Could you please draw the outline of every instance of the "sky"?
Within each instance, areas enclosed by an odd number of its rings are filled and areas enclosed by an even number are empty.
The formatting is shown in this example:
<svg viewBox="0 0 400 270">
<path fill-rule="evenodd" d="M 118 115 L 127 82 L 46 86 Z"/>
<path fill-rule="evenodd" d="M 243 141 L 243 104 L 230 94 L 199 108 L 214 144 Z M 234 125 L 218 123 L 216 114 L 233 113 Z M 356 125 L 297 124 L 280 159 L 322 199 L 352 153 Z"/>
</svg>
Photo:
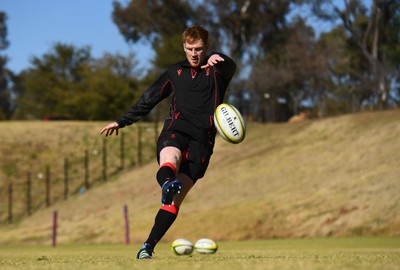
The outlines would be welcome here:
<svg viewBox="0 0 400 270">
<path fill-rule="evenodd" d="M 0 52 L 9 58 L 7 68 L 16 73 L 30 67 L 30 59 L 34 56 L 41 58 L 46 53 L 50 52 L 54 44 L 58 42 L 75 46 L 79 48 L 90 45 L 93 58 L 100 58 L 105 52 L 126 55 L 131 51 L 135 52 L 136 58 L 139 62 L 139 68 L 145 69 L 150 67 L 150 61 L 155 55 L 147 45 L 129 45 L 119 32 L 117 27 L 112 20 L 112 0 L 0 0 L 0 10 L 7 14 L 7 39 L 10 43 L 8 48 Z M 342 0 L 334 0 L 334 2 L 342 2 Z M 125 4 L 126 1 L 119 1 Z"/>
<path fill-rule="evenodd" d="M 8 57 L 7 68 L 16 73 L 30 67 L 30 59 L 34 56 L 41 58 L 46 53 L 50 52 L 54 44 L 59 42 L 75 46 L 79 48 L 86 46 L 91 46 L 92 57 L 99 58 L 106 52 L 111 53 L 119 53 L 125 55 L 132 51 L 136 51 L 136 57 L 139 61 L 139 65 L 145 68 L 149 66 L 149 62 L 153 56 L 152 50 L 143 45 L 128 45 L 112 20 L 112 0 L 0 0 L 0 11 L 6 12 L 7 18 L 6 22 L 7 28 L 7 39 L 10 43 L 7 49 L 0 52 Z"/>
</svg>

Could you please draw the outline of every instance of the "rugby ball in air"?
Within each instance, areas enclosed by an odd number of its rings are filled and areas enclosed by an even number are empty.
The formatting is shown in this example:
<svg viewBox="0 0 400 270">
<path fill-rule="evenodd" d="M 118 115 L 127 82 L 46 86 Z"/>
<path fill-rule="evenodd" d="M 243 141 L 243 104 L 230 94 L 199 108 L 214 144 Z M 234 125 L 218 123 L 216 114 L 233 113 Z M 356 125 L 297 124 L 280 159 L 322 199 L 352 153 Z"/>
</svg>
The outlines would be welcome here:
<svg viewBox="0 0 400 270">
<path fill-rule="evenodd" d="M 236 144 L 242 142 L 245 137 L 245 123 L 241 114 L 235 107 L 231 105 L 226 103 L 221 103 L 216 109 L 214 113 L 214 123 L 216 127 L 218 132 L 222 138 L 231 143 Z"/>
<path fill-rule="evenodd" d="M 194 248 L 197 253 L 204 254 L 215 254 L 218 249 L 218 245 L 213 240 L 206 238 L 202 238 L 204 239 L 200 239 L 195 243 Z"/>
<path fill-rule="evenodd" d="M 194 248 L 193 243 L 186 239 L 177 239 L 172 243 L 171 248 L 171 249 L 175 255 L 188 255 L 192 254 Z"/>
</svg>

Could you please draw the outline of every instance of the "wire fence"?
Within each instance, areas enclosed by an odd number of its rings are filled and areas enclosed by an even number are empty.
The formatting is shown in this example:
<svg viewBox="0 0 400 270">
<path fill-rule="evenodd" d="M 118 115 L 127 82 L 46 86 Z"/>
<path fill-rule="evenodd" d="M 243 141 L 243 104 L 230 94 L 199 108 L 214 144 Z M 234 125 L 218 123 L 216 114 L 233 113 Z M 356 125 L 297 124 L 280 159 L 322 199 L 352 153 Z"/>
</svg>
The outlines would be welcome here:
<svg viewBox="0 0 400 270">
<path fill-rule="evenodd" d="M 23 176 L 6 181 L 0 187 L 0 224 L 15 223 L 31 215 L 38 210 L 48 207 L 61 200 L 67 200 L 72 196 L 85 193 L 94 186 L 105 182 L 125 169 L 139 166 L 154 159 L 156 148 L 156 142 L 154 134 L 157 134 L 157 128 L 154 124 L 155 133 L 147 127 L 137 125 L 131 128 L 131 133 L 122 133 L 115 139 L 103 138 L 99 143 L 89 144 L 77 154 L 66 156 L 60 156 L 57 160 L 53 160 L 50 164 L 42 164 L 43 166 L 36 164 L 35 169 L 28 170 L 24 176 L 22 173 L 17 174 Z"/>
</svg>

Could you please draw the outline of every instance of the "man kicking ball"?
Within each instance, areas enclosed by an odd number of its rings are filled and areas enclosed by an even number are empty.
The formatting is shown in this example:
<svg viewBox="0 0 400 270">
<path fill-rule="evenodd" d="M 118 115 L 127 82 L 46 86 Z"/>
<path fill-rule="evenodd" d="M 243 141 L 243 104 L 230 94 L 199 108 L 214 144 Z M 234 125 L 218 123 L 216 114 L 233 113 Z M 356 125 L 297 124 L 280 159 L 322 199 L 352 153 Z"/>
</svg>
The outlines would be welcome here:
<svg viewBox="0 0 400 270">
<path fill-rule="evenodd" d="M 186 59 L 170 66 L 160 76 L 128 110 L 125 114 L 116 121 L 105 126 L 100 133 L 108 136 L 114 134 L 118 135 L 119 129 L 136 122 L 146 115 L 160 102 L 171 95 L 170 114 L 165 121 L 157 143 L 157 160 L 160 166 L 156 175 L 157 180 L 162 190 L 161 207 L 156 215 L 154 224 L 147 239 L 137 254 L 137 259 L 151 259 L 153 251 L 158 243 L 176 219 L 182 202 L 197 180 L 204 176 L 214 147 L 216 131 L 213 121 L 213 115 L 217 106 L 223 102 L 226 90 L 236 70 L 236 65 L 232 59 L 221 53 L 209 52 L 208 31 L 200 26 L 194 26 L 186 29 L 182 35 L 183 49 L 186 55 Z"/>
</svg>

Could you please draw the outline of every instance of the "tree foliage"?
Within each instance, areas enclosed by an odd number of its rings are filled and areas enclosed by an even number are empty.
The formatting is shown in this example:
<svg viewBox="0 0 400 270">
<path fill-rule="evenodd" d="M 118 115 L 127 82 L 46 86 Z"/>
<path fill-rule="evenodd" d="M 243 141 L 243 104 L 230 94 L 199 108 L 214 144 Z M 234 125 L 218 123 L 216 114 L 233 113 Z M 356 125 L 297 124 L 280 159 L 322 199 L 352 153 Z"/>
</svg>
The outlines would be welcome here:
<svg viewBox="0 0 400 270">
<path fill-rule="evenodd" d="M 266 52 L 265 48 L 272 48 L 279 45 L 285 36 L 284 29 L 287 21 L 286 16 L 290 11 L 291 5 L 305 2 L 300 0 L 247 0 L 225 1 L 208 0 L 198 1 L 172 0 L 165 1 L 153 0 L 142 0 L 138 1 L 129 1 L 125 6 L 118 1 L 114 1 L 113 19 L 122 34 L 128 42 L 136 43 L 142 41 L 149 42 L 156 52 L 166 44 L 168 48 L 181 47 L 181 41 L 180 36 L 184 29 L 194 24 L 204 25 L 211 32 L 211 38 L 216 49 L 222 49 L 231 54 L 239 61 L 244 57 L 254 59 L 264 56 Z M 165 56 L 162 52 L 156 55 Z M 181 51 L 179 55 L 177 59 L 182 57 Z"/>
<path fill-rule="evenodd" d="M 310 2 L 314 13 L 320 18 L 333 23 L 335 27 L 328 33 L 322 33 L 318 39 L 304 31 L 307 27 L 293 24 L 281 29 L 279 33 L 284 33 L 281 43 L 275 47 L 269 47 L 266 51 L 266 56 L 260 61 L 256 62 L 247 85 L 258 91 L 258 107 L 262 108 L 261 112 L 264 120 L 267 111 L 278 104 L 270 100 L 289 96 L 289 108 L 294 114 L 303 106 L 311 107 L 317 116 L 331 115 L 340 113 L 353 112 L 366 108 L 385 108 L 399 103 L 399 68 L 398 53 L 400 32 L 399 21 L 399 1 L 372 1 L 370 7 L 365 6 L 362 1 L 350 0 L 343 1 L 343 7 L 336 6 L 338 2 L 315 0 Z M 272 112 L 268 114 L 272 121 L 276 120 L 273 113 L 277 111 L 273 108 Z M 263 92 L 267 93 L 268 100 L 263 99 Z"/>
<path fill-rule="evenodd" d="M 42 57 L 34 57 L 31 62 L 33 67 L 23 72 L 18 78 L 15 87 L 18 93 L 17 104 L 17 109 L 15 113 L 15 118 L 32 119 L 40 119 L 44 117 L 53 117 L 67 119 L 92 120 L 113 119 L 120 113 L 121 107 L 126 108 L 132 103 L 135 96 L 136 80 L 132 77 L 133 59 L 117 55 L 106 54 L 100 59 L 96 60 L 91 57 L 89 48 L 77 48 L 72 45 L 57 43 L 51 52 L 47 53 Z"/>
<path fill-rule="evenodd" d="M 301 3 L 302 1 L 285 0 L 281 1 L 273 0 L 256 0 L 252 1 L 248 0 L 224 1 L 209 0 L 204 0 L 204 7 L 207 15 L 203 18 L 205 25 L 209 26 L 212 32 L 217 38 L 218 44 L 222 44 L 222 47 L 228 48 L 230 53 L 239 60 L 243 57 L 248 57 L 251 61 L 255 61 L 260 58 L 265 56 L 268 51 L 280 45 L 285 39 L 285 30 L 287 23 L 287 16 L 290 11 L 291 5 L 295 3 Z"/>
<path fill-rule="evenodd" d="M 360 64 L 361 70 L 353 66 L 355 72 L 352 72 L 349 83 L 355 81 L 365 89 L 364 93 L 369 93 L 366 104 L 383 108 L 388 107 L 391 102 L 391 98 L 396 98 L 393 95 L 393 81 L 399 79 L 399 63 L 400 25 L 400 5 L 399 1 L 393 0 L 372 0 L 369 8 L 365 6 L 361 0 L 343 0 L 343 9 L 331 1 L 321 0 L 312 0 L 312 6 L 315 13 L 322 19 L 333 21 L 341 20 L 341 26 L 346 32 L 346 38 L 352 52 L 353 52 L 353 60 L 348 64 Z"/>
<path fill-rule="evenodd" d="M 118 27 L 120 32 L 124 37 L 126 41 L 131 43 L 144 42 L 150 43 L 157 56 L 155 63 L 158 67 L 163 68 L 170 64 L 170 60 L 174 63 L 183 57 L 182 50 L 181 34 L 188 25 L 198 21 L 196 18 L 196 13 L 189 1 L 179 0 L 169 0 L 165 1 L 157 0 L 141 0 L 137 1 L 131 1 L 125 6 L 114 0 L 113 20 Z"/>
<path fill-rule="evenodd" d="M 8 60 L 6 56 L 0 54 L 0 120 L 4 119 L 8 119 L 11 117 L 12 109 L 10 89 L 10 85 L 13 75 L 11 71 L 6 67 Z M 4 50 L 8 47 L 9 43 L 7 39 L 7 28 L 6 21 L 7 17 L 4 12 L 0 12 L 0 51 Z"/>
<path fill-rule="evenodd" d="M 181 34 L 184 29 L 196 23 L 205 26 L 210 32 L 211 48 L 231 55 L 238 64 L 239 69 L 228 91 L 227 100 L 238 106 L 245 116 L 264 121 L 284 121 L 303 110 L 309 110 L 316 116 L 321 117 L 367 109 L 383 109 L 399 105 L 400 99 L 400 2 L 395 0 L 373 0 L 369 2 L 358 0 L 331 1 L 323 0 L 235 0 L 226 1 L 206 0 L 193 1 L 181 0 L 143 0 L 115 1 L 112 17 L 122 36 L 134 46 L 138 43 L 148 44 L 155 53 L 154 65 L 145 77 L 139 79 L 134 69 L 136 63 L 133 55 L 126 56 L 105 54 L 99 59 L 93 59 L 89 47 L 78 48 L 71 45 L 56 43 L 47 54 L 32 58 L 31 67 L 14 76 L 6 69 L 7 57 L 0 55 L 0 118 L 37 119 L 47 115 L 89 120 L 112 119 L 133 102 L 165 67 L 185 57 L 182 48 Z M 0 12 L 0 50 L 7 46 L 5 21 L 6 15 Z M 319 32 L 309 23 L 312 16 L 320 22 L 328 22 L 331 27 L 327 32 Z M 10 89 L 10 77 L 15 81 Z M 154 118 L 159 119 L 159 109 Z M 161 105 L 162 110 L 167 110 L 167 106 Z"/>
<path fill-rule="evenodd" d="M 255 62 L 267 56 L 271 59 L 282 59 L 281 48 L 287 41 L 287 16 L 291 9 L 292 5 L 302 3 L 303 1 L 254 0 L 220 1 L 208 0 L 193 2 L 180 0 L 168 1 L 141 0 L 143 1 L 129 1 L 125 6 L 115 0 L 113 16 L 114 21 L 127 41 L 134 43 L 142 41 L 150 42 L 156 54 L 155 63 L 160 69 L 184 57 L 180 36 L 184 29 L 194 24 L 200 24 L 206 27 L 210 32 L 212 48 L 230 54 L 239 63 L 239 67 L 250 69 Z M 239 86 L 241 82 L 233 81 L 231 95 L 236 95 L 239 99 L 239 103 L 243 103 L 242 90 Z"/>
<path fill-rule="evenodd" d="M 2 50 L 6 49 L 9 45 L 9 43 L 7 39 L 7 28 L 6 21 L 7 17 L 5 13 L 0 11 L 0 50 Z"/>
<path fill-rule="evenodd" d="M 297 115 L 302 101 L 308 97 L 312 96 L 315 84 L 321 79 L 317 76 L 325 69 L 324 63 L 320 62 L 316 53 L 316 45 L 314 32 L 312 28 L 306 25 L 304 21 L 300 18 L 296 18 L 292 23 L 286 26 L 286 41 L 281 46 L 277 46 L 269 51 L 267 56 L 259 60 L 254 66 L 249 79 L 246 84 L 246 88 L 256 90 L 252 94 L 258 97 L 256 106 L 262 108 L 259 117 L 264 121 L 272 121 L 287 120 L 287 116 L 282 109 L 276 109 L 285 106 L 290 111 Z"/>
</svg>

